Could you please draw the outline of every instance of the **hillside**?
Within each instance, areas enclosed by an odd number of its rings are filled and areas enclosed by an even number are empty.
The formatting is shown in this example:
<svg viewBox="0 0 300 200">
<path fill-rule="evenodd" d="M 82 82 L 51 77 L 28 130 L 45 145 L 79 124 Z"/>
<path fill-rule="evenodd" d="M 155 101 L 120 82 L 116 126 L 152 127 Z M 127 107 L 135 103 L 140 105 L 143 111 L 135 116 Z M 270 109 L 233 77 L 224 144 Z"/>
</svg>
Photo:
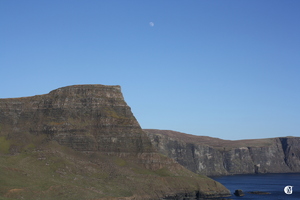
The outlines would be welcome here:
<svg viewBox="0 0 300 200">
<path fill-rule="evenodd" d="M 122 95 L 120 86 L 88 85 L 76 85 L 56 89 L 48 94 L 29 97 L 5 99 L 0 99 L 0 199 L 85 199 L 89 200 L 104 199 L 158 199 L 166 197 L 184 196 L 197 197 L 215 197 L 229 195 L 229 191 L 221 184 L 203 175 L 198 175 L 186 169 L 173 160 L 157 152 L 133 115 L 130 108 L 126 103 Z"/>
<path fill-rule="evenodd" d="M 240 140 L 233 141 L 205 136 L 198 136 L 172 131 L 166 130 L 146 129 L 145 131 L 151 140 L 154 147 L 163 154 L 175 160 L 188 169 L 198 174 L 213 175 L 245 174 L 264 173 L 279 173 L 300 172 L 300 137 L 294 137 L 270 138 L 262 139 Z"/>
</svg>

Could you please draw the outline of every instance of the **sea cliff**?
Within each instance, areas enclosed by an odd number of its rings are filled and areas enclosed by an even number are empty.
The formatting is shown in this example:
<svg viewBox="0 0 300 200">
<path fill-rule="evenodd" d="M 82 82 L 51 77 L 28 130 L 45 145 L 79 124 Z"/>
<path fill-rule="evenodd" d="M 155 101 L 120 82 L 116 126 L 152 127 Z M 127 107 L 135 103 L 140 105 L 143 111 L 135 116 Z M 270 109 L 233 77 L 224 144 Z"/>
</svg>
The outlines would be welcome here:
<svg viewBox="0 0 300 200">
<path fill-rule="evenodd" d="M 16 199 L 160 199 L 166 197 L 178 198 L 215 197 L 229 195 L 229 191 L 221 184 L 205 176 L 196 174 L 184 168 L 173 159 L 160 154 L 153 146 L 149 138 L 141 128 L 122 95 L 120 86 L 90 85 L 74 85 L 54 90 L 47 94 L 29 97 L 0 99 L 0 197 Z"/>
<path fill-rule="evenodd" d="M 59 144 L 67 146 L 79 151 L 98 151 L 110 153 L 124 152 L 122 153 L 131 152 L 140 153 L 153 151 L 151 144 L 146 136 L 141 129 L 130 108 L 123 99 L 120 86 L 88 85 L 78 85 L 76 86 L 64 87 L 52 91 L 48 94 L 22 98 L 0 99 L 0 118 L 1 132 L 7 133 L 7 138 L 13 138 L 26 133 L 33 135 L 45 134 L 51 140 L 56 140 Z M 13 151 L 14 146 L 10 148 Z"/>
<path fill-rule="evenodd" d="M 243 174 L 266 173 L 279 173 L 300 172 L 300 137 L 294 137 L 270 138 L 264 139 L 242 140 L 233 141 L 203 136 L 198 136 L 172 131 L 164 130 L 146 129 L 145 131 L 158 151 L 167 156 L 172 158 L 188 169 L 199 174 L 203 174 L 211 176 L 216 175 Z"/>
</svg>

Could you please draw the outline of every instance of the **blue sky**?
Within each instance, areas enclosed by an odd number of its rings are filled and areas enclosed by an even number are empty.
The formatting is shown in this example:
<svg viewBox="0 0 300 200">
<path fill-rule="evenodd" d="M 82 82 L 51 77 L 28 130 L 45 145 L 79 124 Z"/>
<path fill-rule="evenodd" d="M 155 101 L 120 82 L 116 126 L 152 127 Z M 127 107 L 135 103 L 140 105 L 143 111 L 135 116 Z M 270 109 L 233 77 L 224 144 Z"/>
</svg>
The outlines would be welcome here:
<svg viewBox="0 0 300 200">
<path fill-rule="evenodd" d="M 154 1 L 133 1 L 71 0 L 73 1 L 43 0 L 34 1 L 2 0 L 0 4 L 0 59 L 1 87 L 0 98 L 31 96 L 38 94 L 45 94 L 54 89 L 68 85 L 85 84 L 121 85 L 124 97 L 143 128 L 168 129 L 198 135 L 204 135 L 231 140 L 285 136 L 300 136 L 300 6 L 300 1 L 296 0 L 283 1 L 271 0 L 242 1 L 238 0 L 218 1 L 199 0 L 195 1 Z M 150 26 L 150 22 L 154 22 L 154 26 Z"/>
</svg>

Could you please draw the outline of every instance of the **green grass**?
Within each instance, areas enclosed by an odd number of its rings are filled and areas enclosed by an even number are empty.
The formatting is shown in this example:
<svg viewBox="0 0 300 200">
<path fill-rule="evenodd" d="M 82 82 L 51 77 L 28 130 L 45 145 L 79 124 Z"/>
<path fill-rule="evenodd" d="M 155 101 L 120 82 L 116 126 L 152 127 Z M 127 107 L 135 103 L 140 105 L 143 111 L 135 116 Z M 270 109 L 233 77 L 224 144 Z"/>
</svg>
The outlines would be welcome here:
<svg viewBox="0 0 300 200">
<path fill-rule="evenodd" d="M 0 138 L 0 153 L 6 154 L 9 153 L 10 143 L 10 141 L 6 140 L 7 139 L 3 136 L 1 137 Z"/>
<path fill-rule="evenodd" d="M 38 153 L 23 153 L 12 156 L 0 156 L 0 196 L 5 197 L 18 198 L 22 197 L 26 199 L 36 199 L 43 197 L 42 199 L 91 199 L 100 197 L 106 195 L 101 193 L 109 184 L 104 183 L 109 176 L 106 172 L 97 171 L 96 166 L 89 167 L 88 161 L 82 160 L 75 160 L 75 157 L 71 160 L 59 156 L 57 157 L 45 152 L 43 154 L 44 158 Z M 16 189 L 23 189 L 19 192 L 11 193 L 10 191 Z M 127 195 L 125 194 L 119 193 L 119 195 Z"/>
<path fill-rule="evenodd" d="M 127 163 L 124 159 L 117 157 L 114 159 L 115 164 L 117 164 L 117 165 L 122 167 L 126 165 Z"/>
<path fill-rule="evenodd" d="M 71 199 L 94 200 L 106 197 L 129 197 L 133 195 L 156 195 L 154 191 L 160 193 L 171 190 L 177 192 L 183 189 L 194 189 L 207 178 L 199 176 L 183 168 L 170 170 L 173 165 L 166 165 L 162 168 L 149 169 L 134 155 L 122 157 L 115 155 L 109 155 L 98 152 L 92 152 L 88 154 L 76 151 L 68 147 L 59 145 L 56 141 L 45 142 L 44 137 L 29 138 L 25 140 L 32 141 L 26 145 L 19 140 L 10 141 L 5 139 L 5 137 L 0 137 L 1 150 L 0 157 L 0 199 L 28 199 L 32 200 L 39 199 L 48 200 L 53 199 L 60 200 Z M 21 149 L 19 153 L 9 154 L 9 148 L 11 144 L 18 144 Z M 170 163 L 167 158 L 157 155 L 162 162 Z"/>
<path fill-rule="evenodd" d="M 171 176 L 172 174 L 169 170 L 165 168 L 162 168 L 155 171 L 155 172 L 157 175 L 165 177 L 166 176 Z"/>
</svg>

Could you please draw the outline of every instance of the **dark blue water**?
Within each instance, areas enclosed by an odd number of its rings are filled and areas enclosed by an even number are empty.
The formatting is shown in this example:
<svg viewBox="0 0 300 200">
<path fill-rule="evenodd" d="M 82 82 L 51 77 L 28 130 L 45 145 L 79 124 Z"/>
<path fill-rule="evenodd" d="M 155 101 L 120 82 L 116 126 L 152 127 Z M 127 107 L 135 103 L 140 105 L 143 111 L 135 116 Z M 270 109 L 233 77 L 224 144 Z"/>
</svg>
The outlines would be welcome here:
<svg viewBox="0 0 300 200">
<path fill-rule="evenodd" d="M 292 199 L 296 199 L 300 200 L 300 173 L 292 173 L 290 174 L 266 174 L 244 175 L 239 175 L 216 177 L 210 177 L 213 179 L 221 183 L 231 191 L 232 196 L 227 198 L 234 199 L 244 200 L 249 199 L 279 200 Z M 236 189 L 241 189 L 246 195 L 242 197 L 238 197 L 233 194 Z M 294 187 L 292 189 L 292 194 L 287 195 L 284 191 L 284 187 L 289 185 Z M 253 194 L 248 194 L 252 191 L 259 191 L 268 192 L 272 194 L 261 195 Z"/>
</svg>

